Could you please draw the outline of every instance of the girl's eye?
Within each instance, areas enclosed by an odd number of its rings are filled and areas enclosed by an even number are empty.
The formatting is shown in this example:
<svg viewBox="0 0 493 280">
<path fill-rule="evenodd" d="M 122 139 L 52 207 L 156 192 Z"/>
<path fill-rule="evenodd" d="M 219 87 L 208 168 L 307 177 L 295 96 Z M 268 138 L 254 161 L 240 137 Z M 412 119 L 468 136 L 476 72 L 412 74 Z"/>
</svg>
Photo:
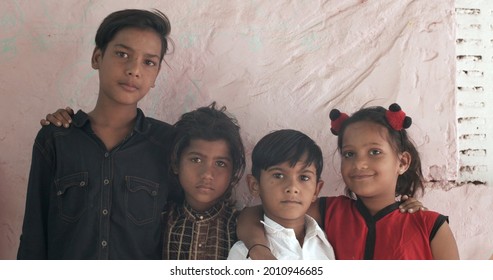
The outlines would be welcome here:
<svg viewBox="0 0 493 280">
<path fill-rule="evenodd" d="M 309 181 L 310 179 L 310 177 L 305 175 L 301 175 L 300 178 L 302 181 Z"/>
<path fill-rule="evenodd" d="M 376 149 L 370 151 L 370 155 L 377 155 L 381 154 L 381 151 Z"/>
<path fill-rule="evenodd" d="M 346 158 L 350 158 L 354 156 L 354 153 L 350 151 L 344 151 L 342 154 L 343 157 Z"/>
</svg>

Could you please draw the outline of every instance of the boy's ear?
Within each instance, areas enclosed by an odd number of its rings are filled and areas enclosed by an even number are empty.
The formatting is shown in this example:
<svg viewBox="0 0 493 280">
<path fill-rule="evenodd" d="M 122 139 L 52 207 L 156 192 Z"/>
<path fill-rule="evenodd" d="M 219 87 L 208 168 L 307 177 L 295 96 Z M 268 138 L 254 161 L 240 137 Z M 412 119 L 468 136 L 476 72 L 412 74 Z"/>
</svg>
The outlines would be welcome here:
<svg viewBox="0 0 493 280">
<path fill-rule="evenodd" d="M 319 180 L 317 183 L 314 195 L 312 199 L 312 202 L 315 202 L 319 195 L 322 188 L 323 188 L 324 182 L 323 180 Z"/>
<path fill-rule="evenodd" d="M 91 65 L 93 69 L 98 70 L 99 68 L 99 64 L 102 57 L 102 53 L 101 49 L 100 49 L 96 47 L 93 52 L 93 54 L 91 60 Z"/>
<path fill-rule="evenodd" d="M 403 152 L 400 156 L 399 154 L 399 175 L 401 175 L 405 173 L 408 170 L 412 160 L 411 154 L 410 153 L 406 151 L 407 152 Z"/>
<path fill-rule="evenodd" d="M 247 184 L 251 194 L 255 197 L 259 197 L 260 192 L 259 188 L 259 184 L 256 178 L 251 174 L 247 174 Z"/>
</svg>

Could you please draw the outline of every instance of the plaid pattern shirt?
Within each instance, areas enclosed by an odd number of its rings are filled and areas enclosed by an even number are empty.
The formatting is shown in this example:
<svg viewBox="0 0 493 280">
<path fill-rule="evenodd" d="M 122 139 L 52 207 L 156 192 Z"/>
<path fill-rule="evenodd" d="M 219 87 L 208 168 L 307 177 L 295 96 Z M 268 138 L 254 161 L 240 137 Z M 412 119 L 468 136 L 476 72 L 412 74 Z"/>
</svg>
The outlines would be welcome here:
<svg viewBox="0 0 493 280">
<path fill-rule="evenodd" d="M 175 204 L 171 206 L 165 215 L 166 223 L 164 235 L 163 252 L 163 259 L 174 260 L 223 260 L 227 259 L 230 248 L 234 245 L 237 240 L 236 231 L 236 226 L 238 211 L 224 202 L 218 203 L 212 208 L 205 212 L 198 212 L 193 209 L 185 202 L 180 205 Z"/>
</svg>

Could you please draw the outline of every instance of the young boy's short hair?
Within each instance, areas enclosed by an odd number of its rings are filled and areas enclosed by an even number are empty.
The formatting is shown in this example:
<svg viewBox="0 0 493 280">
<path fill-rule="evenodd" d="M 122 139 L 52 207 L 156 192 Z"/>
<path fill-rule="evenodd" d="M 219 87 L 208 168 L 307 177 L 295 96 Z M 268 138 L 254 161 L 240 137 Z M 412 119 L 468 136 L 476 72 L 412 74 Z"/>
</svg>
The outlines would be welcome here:
<svg viewBox="0 0 493 280">
<path fill-rule="evenodd" d="M 296 163 L 306 156 L 305 162 L 306 166 L 313 164 L 315 164 L 317 181 L 319 182 L 323 167 L 323 158 L 321 149 L 312 139 L 300 131 L 289 129 L 285 129 L 281 130 L 275 131 L 263 137 L 255 146 L 252 153 L 252 174 L 259 182 L 261 170 L 266 170 L 270 167 L 285 162 L 289 162 L 291 167 L 295 167 Z"/>
<path fill-rule="evenodd" d="M 233 164 L 231 181 L 224 196 L 225 200 L 231 200 L 233 188 L 241 178 L 245 169 L 245 157 L 244 146 L 240 134 L 240 128 L 236 119 L 226 114 L 226 107 L 216 108 L 216 102 L 214 102 L 206 107 L 202 107 L 190 112 L 186 113 L 181 116 L 180 120 L 175 123 L 175 138 L 171 154 L 171 166 L 178 166 L 181 155 L 184 149 L 190 145 L 190 141 L 199 139 L 208 141 L 225 140 L 228 144 Z"/>
<path fill-rule="evenodd" d="M 165 14 L 158 10 L 151 11 L 134 9 L 127 9 L 125 10 L 117 11 L 107 16 L 100 25 L 97 31 L 95 39 L 96 47 L 101 50 L 104 55 L 104 53 L 108 44 L 121 29 L 128 28 L 150 29 L 156 32 L 159 36 L 161 40 L 161 46 L 160 62 L 163 58 L 168 49 L 168 36 L 171 30 L 171 26 L 169 20 Z"/>
<path fill-rule="evenodd" d="M 332 247 L 326 238 L 324 233 L 315 220 L 307 215 L 307 211 L 317 198 L 324 182 L 320 178 L 323 167 L 323 158 L 321 149 L 312 139 L 300 131 L 289 129 L 285 129 L 272 132 L 263 137 L 255 146 L 252 153 L 252 174 L 247 175 L 248 186 L 252 195 L 261 199 L 264 213 L 263 223 L 267 246 L 259 243 L 249 247 L 241 241 L 237 242 L 231 249 L 227 259 L 234 260 L 241 260 L 250 258 L 249 254 L 251 249 L 257 245 L 269 248 L 276 259 L 335 259 Z"/>
</svg>

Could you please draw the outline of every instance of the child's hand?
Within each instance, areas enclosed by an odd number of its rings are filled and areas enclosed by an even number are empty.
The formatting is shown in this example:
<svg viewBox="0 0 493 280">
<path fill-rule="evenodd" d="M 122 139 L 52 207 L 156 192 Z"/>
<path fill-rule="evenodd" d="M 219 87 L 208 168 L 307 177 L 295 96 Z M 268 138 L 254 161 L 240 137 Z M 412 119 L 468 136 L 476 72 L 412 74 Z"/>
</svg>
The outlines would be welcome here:
<svg viewBox="0 0 493 280">
<path fill-rule="evenodd" d="M 409 213 L 413 213 L 419 211 L 424 211 L 429 210 L 425 207 L 424 207 L 422 203 L 416 199 L 412 197 L 408 197 L 407 195 L 403 195 L 401 198 L 401 203 L 399 206 L 401 214 L 402 213 L 408 212 Z"/>
<path fill-rule="evenodd" d="M 59 127 L 63 125 L 67 129 L 72 121 L 71 115 L 72 117 L 74 114 L 74 110 L 69 107 L 64 108 L 66 109 L 58 109 L 55 113 L 51 114 L 47 114 L 46 119 L 44 119 L 40 120 L 40 125 L 45 126 L 51 124 L 52 124 Z"/>
<path fill-rule="evenodd" d="M 248 252 L 248 256 L 246 257 L 250 257 L 253 260 L 277 260 L 268 247 L 264 245 L 260 244 L 256 244 L 250 248 Z"/>
</svg>

